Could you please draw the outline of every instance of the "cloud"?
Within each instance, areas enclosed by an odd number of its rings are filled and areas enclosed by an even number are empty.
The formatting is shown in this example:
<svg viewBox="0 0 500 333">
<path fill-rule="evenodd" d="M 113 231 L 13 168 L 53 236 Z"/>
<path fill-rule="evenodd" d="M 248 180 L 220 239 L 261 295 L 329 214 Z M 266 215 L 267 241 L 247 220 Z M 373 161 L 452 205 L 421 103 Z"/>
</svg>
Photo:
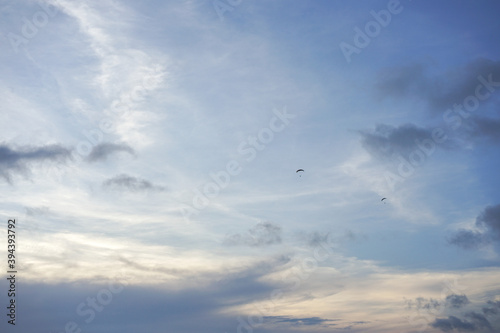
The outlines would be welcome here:
<svg viewBox="0 0 500 333">
<path fill-rule="evenodd" d="M 49 145 L 41 147 L 37 147 L 25 146 L 16 148 L 10 147 L 5 144 L 0 144 L 0 177 L 4 178 L 8 183 L 12 183 L 12 174 L 20 174 L 26 176 L 29 172 L 33 162 L 51 161 L 60 162 L 64 162 L 70 158 L 71 154 L 70 150 L 59 145 Z"/>
<path fill-rule="evenodd" d="M 360 235 L 352 231 L 347 229 L 343 233 L 339 233 L 335 234 L 330 232 L 320 232 L 316 231 L 312 232 L 300 232 L 298 238 L 309 246 L 315 248 L 313 247 L 323 246 L 327 245 L 328 246 L 336 245 L 341 243 L 355 241 L 360 239 Z"/>
<path fill-rule="evenodd" d="M 410 309 L 414 308 L 418 310 L 424 309 L 427 310 L 435 309 L 440 307 L 441 306 L 441 302 L 437 300 L 430 298 L 431 299 L 426 299 L 422 297 L 419 297 L 414 300 L 409 300 L 407 301 L 407 305 L 408 309 Z"/>
<path fill-rule="evenodd" d="M 421 95 L 422 91 L 427 91 L 426 84 L 429 84 L 429 79 L 425 75 L 426 66 L 422 64 L 412 64 L 403 66 L 388 68 L 381 72 L 380 71 L 379 77 L 375 85 L 375 89 L 378 94 L 383 97 L 387 96 L 402 97 L 406 97 L 409 95 Z"/>
<path fill-rule="evenodd" d="M 492 330 L 493 329 L 491 324 L 490 323 L 484 315 L 476 312 L 470 312 L 465 315 L 466 317 L 471 319 L 474 324 L 476 328 L 486 328 L 490 330 Z"/>
<path fill-rule="evenodd" d="M 482 310 L 485 315 L 497 315 L 500 311 L 500 301 L 491 301 L 491 300 L 487 302 L 487 306 L 483 307 Z"/>
<path fill-rule="evenodd" d="M 307 234 L 304 236 L 306 241 L 309 246 L 314 247 L 321 245 L 322 243 L 326 243 L 329 239 L 329 233 L 325 233 L 313 232 L 314 233 Z"/>
<path fill-rule="evenodd" d="M 403 66 L 388 68 L 379 74 L 379 79 L 375 86 L 375 90 L 378 95 L 382 97 L 410 98 L 425 101 L 433 112 L 442 112 L 456 104 L 461 104 L 467 96 L 474 96 L 476 87 L 480 84 L 478 77 L 481 76 L 487 80 L 488 76 L 491 75 L 494 82 L 500 81 L 500 61 L 493 61 L 489 59 L 479 58 L 469 63 L 446 72 L 432 76 L 428 73 L 430 69 L 427 65 L 419 63 Z"/>
<path fill-rule="evenodd" d="M 491 324 L 485 316 L 479 313 L 473 311 L 465 314 L 464 317 L 468 319 L 461 319 L 455 316 L 449 316 L 446 318 L 437 318 L 431 325 L 432 327 L 437 328 L 444 332 L 448 332 L 453 330 L 462 331 L 476 331 L 484 329 L 493 330 L 493 328 Z"/>
<path fill-rule="evenodd" d="M 491 242 L 500 240 L 500 203 L 498 205 L 486 207 L 483 212 L 480 213 L 476 219 L 475 227 L 479 229 L 475 230 L 469 230 L 461 229 L 452 234 L 447 243 L 467 249 L 476 249 L 491 243 Z"/>
<path fill-rule="evenodd" d="M 281 227 L 277 225 L 273 224 L 269 222 L 261 222 L 256 225 L 250 229 L 244 234 L 236 234 L 228 235 L 224 241 L 225 245 L 236 245 L 259 246 L 265 246 L 270 245 L 277 244 L 281 243 Z"/>
<path fill-rule="evenodd" d="M 87 161 L 90 162 L 104 161 L 111 155 L 118 152 L 126 152 L 132 155 L 135 155 L 135 151 L 128 145 L 124 143 L 114 144 L 116 143 L 102 143 L 93 147 L 92 151 L 90 153 L 87 157 Z"/>
<path fill-rule="evenodd" d="M 500 204 L 494 206 L 490 206 L 486 207 L 484 211 L 477 217 L 476 222 L 477 226 L 485 228 L 487 233 L 495 239 L 500 239 Z"/>
<path fill-rule="evenodd" d="M 462 229 L 460 229 L 452 235 L 448 242 L 450 244 L 458 246 L 465 249 L 476 249 L 481 247 L 489 243 L 489 239 L 481 232 Z"/>
<path fill-rule="evenodd" d="M 414 300 L 408 300 L 407 305 L 408 309 L 424 310 L 431 311 L 437 309 L 443 308 L 454 309 L 459 309 L 465 306 L 470 303 L 466 295 L 451 294 L 446 297 L 444 301 L 436 300 L 432 298 L 428 299 L 421 297 L 419 297 Z"/>
<path fill-rule="evenodd" d="M 475 117 L 470 119 L 470 123 L 468 131 L 468 135 L 472 138 L 484 138 L 488 140 L 492 143 L 500 143 L 500 119 L 495 119 L 480 117 Z"/>
<path fill-rule="evenodd" d="M 447 307 L 458 309 L 468 304 L 470 302 L 469 301 L 466 295 L 458 295 L 454 294 L 452 295 L 448 295 L 446 298 L 446 303 Z"/>
<path fill-rule="evenodd" d="M 410 123 L 395 127 L 383 124 L 377 125 L 373 131 L 360 131 L 362 147 L 375 158 L 380 159 L 388 159 L 399 154 L 408 157 L 409 154 L 419 148 L 419 145 L 422 145 L 424 140 L 432 140 L 432 130 L 430 129 L 422 128 Z M 444 147 L 449 147 L 449 144 Z"/>
<path fill-rule="evenodd" d="M 334 326 L 337 324 L 330 324 L 329 322 L 337 321 L 340 319 L 325 319 L 318 317 L 295 318 L 287 316 L 265 316 L 264 319 L 270 321 L 274 323 L 289 323 L 293 326 L 312 326 L 319 325 L 324 326 L 325 324 L 328 326 Z"/>
<path fill-rule="evenodd" d="M 79 281 L 74 283 L 46 284 L 25 282 L 24 289 L 27 295 L 32 295 L 34 300 L 22 310 L 33 314 L 18 324 L 24 332 L 36 332 L 39 327 L 51 332 L 62 332 L 68 322 L 75 322 L 82 331 L 86 330 L 98 333 L 111 332 L 129 332 L 132 328 L 149 332 L 226 332 L 235 331 L 238 325 L 237 318 L 239 314 L 233 308 L 252 300 L 266 299 L 271 293 L 274 287 L 259 280 L 262 269 L 256 273 L 250 269 L 233 276 L 225 275 L 223 281 L 216 281 L 194 288 L 168 288 L 164 286 L 138 285 L 129 284 L 126 279 L 110 279 L 103 284 L 86 281 Z M 88 302 L 89 298 L 97 299 L 97 306 L 100 310 L 91 311 L 92 307 Z M 5 290 L 6 282 L 1 281 L 0 286 Z M 265 273 L 276 268 L 275 263 Z M 137 316 L 137 309 L 140 309 L 141 315 Z"/>
<path fill-rule="evenodd" d="M 437 318 L 431 325 L 432 327 L 437 328 L 445 332 L 451 331 L 455 329 L 459 331 L 473 331 L 477 329 L 474 324 L 470 322 L 464 321 L 454 316 L 450 316 L 447 318 Z"/>
<path fill-rule="evenodd" d="M 164 191 L 165 187 L 152 184 L 150 181 L 125 174 L 121 174 L 109 179 L 105 180 L 102 184 L 104 188 L 118 190 L 123 189 L 127 189 L 133 192 L 144 191 Z"/>
<path fill-rule="evenodd" d="M 470 301 L 466 295 L 451 294 L 442 300 L 428 299 L 420 297 L 413 300 L 407 301 L 408 309 L 415 309 L 422 315 L 435 317 L 433 321 L 428 324 L 432 327 L 439 329 L 444 332 L 457 332 L 468 331 L 472 332 L 477 331 L 483 332 L 485 329 L 489 331 L 493 331 L 493 326 L 497 325 L 496 321 L 490 321 L 494 317 L 488 318 L 485 316 L 495 316 L 499 313 L 500 307 L 500 301 L 489 301 L 482 307 L 476 303 Z M 441 318 L 436 318 L 437 315 L 444 316 Z"/>
</svg>

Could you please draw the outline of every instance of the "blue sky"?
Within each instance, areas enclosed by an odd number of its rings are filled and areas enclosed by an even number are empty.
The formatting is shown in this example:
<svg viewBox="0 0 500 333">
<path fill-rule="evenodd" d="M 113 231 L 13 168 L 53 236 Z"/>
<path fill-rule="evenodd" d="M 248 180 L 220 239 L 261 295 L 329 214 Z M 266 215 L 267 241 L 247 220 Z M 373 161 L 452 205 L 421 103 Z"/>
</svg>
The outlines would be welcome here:
<svg viewBox="0 0 500 333">
<path fill-rule="evenodd" d="M 0 98 L 0 154 L 1 218 L 16 218 L 18 242 L 17 315 L 15 328 L 2 317 L 1 331 L 46 332 L 355 332 L 385 333 L 490 332 L 500 330 L 500 157 L 500 78 L 498 2 L 494 1 L 249 1 L 245 0 L 115 1 L 24 0 L 3 2 L 0 8 Z M 9 304 L 7 278 L 0 281 L 2 304 Z M 7 227 L 0 229 L 2 243 L 7 241 Z"/>
</svg>

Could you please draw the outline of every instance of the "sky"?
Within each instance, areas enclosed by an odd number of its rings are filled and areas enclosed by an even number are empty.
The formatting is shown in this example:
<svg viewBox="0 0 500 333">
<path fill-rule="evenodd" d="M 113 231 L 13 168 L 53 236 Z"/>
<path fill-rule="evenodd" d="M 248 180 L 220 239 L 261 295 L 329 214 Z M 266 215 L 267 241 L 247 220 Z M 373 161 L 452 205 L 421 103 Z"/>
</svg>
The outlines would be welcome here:
<svg viewBox="0 0 500 333">
<path fill-rule="evenodd" d="M 500 332 L 500 34 L 498 1 L 324 0 L 185 0 L 179 1 L 81 0 L 5 0 L 0 5 L 0 235 L 2 263 L 0 332 L 93 333 L 171 332 L 238 333 L 358 332 L 379 333 Z M 8 220 L 15 220 L 15 276 L 8 272 Z M 7 307 L 15 301 L 15 318 Z"/>
</svg>

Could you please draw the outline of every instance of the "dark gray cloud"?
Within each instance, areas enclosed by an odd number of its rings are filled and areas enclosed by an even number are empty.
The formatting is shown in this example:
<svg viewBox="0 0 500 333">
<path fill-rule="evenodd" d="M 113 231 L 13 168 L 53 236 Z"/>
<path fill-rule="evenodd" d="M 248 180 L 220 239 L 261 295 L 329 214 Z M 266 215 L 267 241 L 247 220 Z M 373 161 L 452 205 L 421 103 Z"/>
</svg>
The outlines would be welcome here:
<svg viewBox="0 0 500 333">
<path fill-rule="evenodd" d="M 425 310 L 431 310 L 436 309 L 442 306 L 442 302 L 438 300 L 432 299 L 433 298 L 428 299 L 421 297 L 419 297 L 414 300 L 408 300 L 406 301 L 408 309 Z"/>
<path fill-rule="evenodd" d="M 268 222 L 261 222 L 256 225 L 243 234 L 236 234 L 228 235 L 224 241 L 224 244 L 229 245 L 236 245 L 259 246 L 265 246 L 269 245 L 278 244 L 282 242 L 281 235 L 281 227 L 272 223 Z"/>
<path fill-rule="evenodd" d="M 496 242 L 500 240 L 500 204 L 497 205 L 486 207 L 483 212 L 480 213 L 476 219 L 475 225 L 479 230 L 466 230 L 462 229 L 452 234 L 447 243 L 467 249 L 476 249 L 491 243 L 492 242 Z"/>
<path fill-rule="evenodd" d="M 490 235 L 495 239 L 500 239 L 500 204 L 494 206 L 490 206 L 486 207 L 484 211 L 478 216 L 476 220 L 476 224 L 478 227 L 482 227 L 486 229 L 486 232 Z"/>
<path fill-rule="evenodd" d="M 454 310 L 462 308 L 469 304 L 470 302 L 466 295 L 450 294 L 442 301 L 431 298 L 427 299 L 422 297 L 419 297 L 414 300 L 408 300 L 406 301 L 408 309 L 424 310 L 431 311 L 438 309 L 445 308 Z"/>
<path fill-rule="evenodd" d="M 477 329 L 474 324 L 470 322 L 462 320 L 454 316 L 450 316 L 447 318 L 437 318 L 431 325 L 432 327 L 437 328 L 444 332 L 448 332 L 453 330 L 464 331 L 473 331 Z"/>
<path fill-rule="evenodd" d="M 105 180 L 102 184 L 104 188 L 111 189 L 119 190 L 126 189 L 130 191 L 136 192 L 141 191 L 164 191 L 166 187 L 155 185 L 147 180 L 135 177 L 125 174 L 121 174 L 109 179 Z"/>
<path fill-rule="evenodd" d="M 486 317 L 482 314 L 475 312 L 470 312 L 465 314 L 465 316 L 471 320 L 476 328 L 479 329 L 485 328 L 491 331 L 493 328 L 491 324 Z"/>
<path fill-rule="evenodd" d="M 446 318 L 437 318 L 431 325 L 432 327 L 437 328 L 444 332 L 447 332 L 455 330 L 459 331 L 483 331 L 483 329 L 487 329 L 489 331 L 493 331 L 493 327 L 487 318 L 482 314 L 472 311 L 466 313 L 462 319 L 455 316 L 449 316 Z"/>
<path fill-rule="evenodd" d="M 382 97 L 406 98 L 422 101 L 428 104 L 431 110 L 435 112 L 442 112 L 456 104 L 461 104 L 467 96 L 475 95 L 476 88 L 480 82 L 477 77 L 480 76 L 487 80 L 490 74 L 494 82 L 500 82 L 500 61 L 493 61 L 489 59 L 481 58 L 442 74 L 434 75 L 429 74 L 430 70 L 430 66 L 423 64 L 414 64 L 386 69 L 380 75 L 375 87 L 377 94 Z"/>
<path fill-rule="evenodd" d="M 7 145 L 8 144 L 0 144 L 0 177 L 12 184 L 12 176 L 15 174 L 19 174 L 24 176 L 28 176 L 33 163 L 47 161 L 64 162 L 71 158 L 71 152 L 70 150 L 59 145 L 49 145 L 40 147 L 24 146 L 15 148 Z"/>
<path fill-rule="evenodd" d="M 444 332 L 492 332 L 496 328 L 495 332 L 500 328 L 497 315 L 500 313 L 500 301 L 489 301 L 482 306 L 470 302 L 468 297 L 465 295 L 452 294 L 441 300 L 419 297 L 413 300 L 406 300 L 408 308 L 427 315 L 434 315 L 439 314 L 445 316 L 442 318 L 436 318 L 428 324 L 432 327 L 439 329 Z"/>
<path fill-rule="evenodd" d="M 437 145 L 433 139 L 433 130 L 419 127 L 413 124 L 409 123 L 397 127 L 381 124 L 377 125 L 373 131 L 360 131 L 361 139 L 361 143 L 364 149 L 371 154 L 374 158 L 381 159 L 385 159 L 394 158 L 395 155 L 402 155 L 405 159 L 413 152 L 419 150 L 427 151 L 430 153 L 435 149 Z M 441 142 L 440 147 L 449 148 L 453 147 L 451 142 Z"/>
<path fill-rule="evenodd" d="M 477 249 L 491 242 L 489 238 L 484 235 L 484 233 L 478 231 L 474 231 L 461 229 L 456 232 L 448 239 L 448 243 L 454 245 L 458 246 L 465 249 Z"/>
<path fill-rule="evenodd" d="M 285 257 L 277 257 L 260 262 L 233 273 L 217 272 L 210 276 L 210 281 L 190 288 L 170 288 L 140 283 L 136 285 L 128 284 L 126 274 L 118 278 L 111 277 L 108 284 L 104 276 L 98 280 L 106 283 L 81 280 L 70 283 L 51 283 L 47 284 L 24 282 L 18 300 L 23 306 L 18 308 L 18 320 L 16 327 L 22 332 L 30 333 L 39 332 L 42 326 L 44 332 L 64 332 L 67 322 L 75 322 L 83 332 L 107 333 L 140 332 L 162 333 L 187 332 L 207 332 L 211 333 L 236 332 L 240 323 L 238 317 L 246 321 L 250 313 L 239 313 L 232 311 L 233 307 L 260 301 L 271 303 L 271 294 L 278 286 L 261 280 L 263 276 L 278 270 L 290 260 Z M 190 275 L 185 275 L 183 281 L 207 281 L 207 275 L 201 276 L 195 271 Z M 0 332 L 9 331 L 7 321 L 3 319 L 0 323 Z M 8 291 L 8 280 L 0 279 L 0 289 Z M 92 305 L 88 305 L 89 299 L 93 299 L 99 309 L 92 311 Z M 123 290 L 116 292 L 123 282 Z M 83 303 L 80 310 L 81 316 L 76 309 Z M 110 292 L 110 283 L 114 291 Z M 163 266 L 168 269 L 168 262 Z M 140 265 L 142 270 L 146 265 Z M 176 277 L 182 277 L 174 273 Z"/>
<path fill-rule="evenodd" d="M 466 295 L 458 295 L 454 294 L 452 295 L 448 295 L 446 298 L 445 303 L 446 301 L 446 306 L 451 308 L 458 309 L 463 307 L 469 303 L 469 301 Z"/>
<path fill-rule="evenodd" d="M 486 306 L 482 308 L 483 313 L 486 315 L 496 315 L 500 313 L 500 301 L 490 301 L 492 300 L 488 301 Z"/>
<path fill-rule="evenodd" d="M 88 162 L 92 162 L 103 161 L 107 159 L 111 155 L 120 152 L 125 152 L 131 155 L 135 155 L 135 151 L 128 145 L 124 143 L 102 143 L 93 147 L 92 151 L 90 153 L 86 158 Z"/>
<path fill-rule="evenodd" d="M 263 319 L 272 323 L 284 323 L 289 324 L 293 326 L 314 326 L 318 325 L 323 326 L 333 326 L 338 325 L 330 322 L 338 321 L 340 319 L 324 319 L 319 317 L 315 317 L 297 318 L 286 316 L 265 316 Z"/>
<path fill-rule="evenodd" d="M 436 318 L 429 324 L 431 327 L 439 329 L 444 332 L 461 332 L 465 331 L 474 332 L 492 332 L 500 323 L 496 320 L 497 316 L 500 312 L 500 301 L 489 301 L 481 307 L 469 301 L 468 297 L 465 295 L 452 294 L 442 300 L 428 299 L 420 297 L 413 300 L 406 300 L 408 309 L 413 309 L 420 313 L 424 313 L 429 315 L 436 314 L 444 315 L 444 318 Z"/>
</svg>

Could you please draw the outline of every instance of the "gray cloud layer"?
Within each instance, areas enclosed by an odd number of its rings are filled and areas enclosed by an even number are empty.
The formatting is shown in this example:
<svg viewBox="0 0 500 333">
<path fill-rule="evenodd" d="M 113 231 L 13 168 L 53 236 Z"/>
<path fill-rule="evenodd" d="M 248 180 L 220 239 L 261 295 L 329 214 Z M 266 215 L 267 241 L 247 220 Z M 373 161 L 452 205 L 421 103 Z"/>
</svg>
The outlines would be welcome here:
<svg viewBox="0 0 500 333">
<path fill-rule="evenodd" d="M 0 144 L 0 177 L 11 183 L 13 174 L 19 174 L 25 176 L 29 175 L 30 168 L 33 162 L 51 161 L 60 162 L 64 162 L 69 159 L 71 155 L 71 151 L 59 145 L 51 145 L 39 147 L 24 146 L 16 148 L 10 147 L 5 144 Z"/>
<path fill-rule="evenodd" d="M 73 322 L 84 332 L 106 333 L 139 332 L 161 333 L 176 332 L 206 332 L 210 333 L 235 332 L 240 324 L 238 317 L 246 321 L 249 314 L 232 312 L 232 307 L 259 301 L 270 301 L 271 293 L 279 286 L 261 281 L 263 276 L 281 269 L 289 260 L 286 256 L 268 259 L 229 274 L 225 272 L 213 272 L 209 277 L 209 281 L 190 288 L 168 288 L 164 286 L 138 285 L 127 284 L 127 276 L 109 279 L 113 289 L 110 293 L 110 284 L 93 283 L 89 281 L 80 281 L 71 283 L 45 284 L 24 282 L 19 298 L 23 306 L 18 308 L 18 317 L 17 328 L 24 333 L 39 332 L 41 327 L 46 332 L 64 332 L 67 322 Z M 159 269 L 158 273 L 173 274 L 184 281 L 207 281 L 207 275 L 196 272 L 164 272 Z M 0 285 L 1 290 L 8 290 L 8 281 L 2 278 Z M 7 330 L 7 323 L 5 319 L 0 324 L 0 331 Z M 93 299 L 98 310 L 93 310 L 93 305 L 88 305 L 89 299 Z M 271 332 L 260 327 L 259 332 Z M 22 299 L 23 295 L 29 295 L 29 299 Z M 124 287 L 121 291 L 115 292 L 120 286 Z M 168 262 L 163 266 L 168 269 Z M 142 264 L 139 269 L 146 268 Z M 80 312 L 76 312 L 80 305 Z"/>
</svg>

